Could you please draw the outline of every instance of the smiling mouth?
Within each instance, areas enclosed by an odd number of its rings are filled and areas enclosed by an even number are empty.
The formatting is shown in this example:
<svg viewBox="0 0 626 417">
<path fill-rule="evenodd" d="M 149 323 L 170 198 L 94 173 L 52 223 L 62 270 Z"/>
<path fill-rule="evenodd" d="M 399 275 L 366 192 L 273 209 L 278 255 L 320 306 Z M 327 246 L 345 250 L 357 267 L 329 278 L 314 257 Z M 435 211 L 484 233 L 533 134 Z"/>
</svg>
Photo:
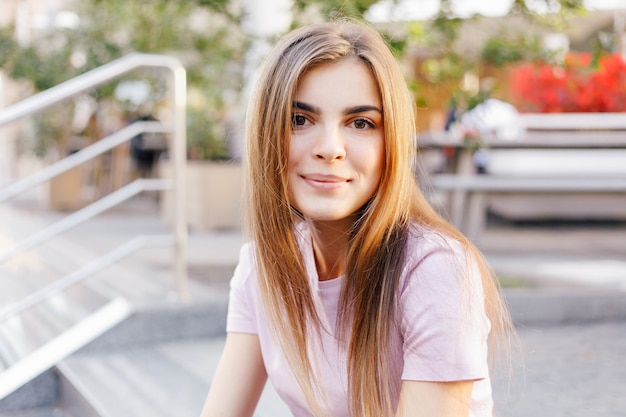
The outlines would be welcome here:
<svg viewBox="0 0 626 417">
<path fill-rule="evenodd" d="M 301 175 L 301 177 L 306 183 L 315 188 L 323 190 L 332 190 L 340 188 L 351 181 L 350 179 L 335 176 L 317 175 Z"/>
<path fill-rule="evenodd" d="M 347 182 L 350 180 L 349 179 L 342 177 L 331 175 L 309 175 L 303 174 L 305 175 L 301 175 L 301 177 L 307 180 L 309 180 L 321 182 Z"/>
</svg>

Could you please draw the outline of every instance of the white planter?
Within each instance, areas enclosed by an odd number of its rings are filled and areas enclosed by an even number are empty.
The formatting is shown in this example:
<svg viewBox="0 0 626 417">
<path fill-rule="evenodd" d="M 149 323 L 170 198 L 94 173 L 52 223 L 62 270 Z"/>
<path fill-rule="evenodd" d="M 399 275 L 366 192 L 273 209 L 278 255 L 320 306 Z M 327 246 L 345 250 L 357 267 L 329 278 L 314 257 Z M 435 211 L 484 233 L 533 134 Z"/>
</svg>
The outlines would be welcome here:
<svg viewBox="0 0 626 417">
<path fill-rule="evenodd" d="M 242 203 L 242 167 L 240 163 L 211 161 L 188 161 L 187 168 L 187 177 L 186 202 L 188 225 L 191 230 L 224 230 L 237 229 L 241 227 Z M 162 212 L 167 222 L 171 217 L 171 192 L 162 192 Z M 160 170 L 162 178 L 171 178 L 171 166 L 164 164 Z"/>
</svg>

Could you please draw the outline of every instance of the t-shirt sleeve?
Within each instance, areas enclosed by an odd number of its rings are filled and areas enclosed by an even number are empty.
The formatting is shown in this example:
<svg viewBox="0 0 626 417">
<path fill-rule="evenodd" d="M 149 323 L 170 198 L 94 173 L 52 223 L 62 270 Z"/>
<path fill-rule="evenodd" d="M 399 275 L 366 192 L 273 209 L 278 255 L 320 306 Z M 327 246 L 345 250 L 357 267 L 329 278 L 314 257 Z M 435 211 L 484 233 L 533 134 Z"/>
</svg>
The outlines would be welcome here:
<svg viewBox="0 0 626 417">
<path fill-rule="evenodd" d="M 252 280 L 253 272 L 253 249 L 250 243 L 244 245 L 240 251 L 239 262 L 235 269 L 234 274 L 230 282 L 230 290 L 227 319 L 226 331 L 230 332 L 258 334 L 255 312 L 255 293 Z"/>
<path fill-rule="evenodd" d="M 485 312 L 483 291 L 481 277 L 475 262 L 466 262 L 465 255 L 460 247 L 452 242 L 430 250 L 418 259 L 409 263 L 408 275 L 404 284 L 400 298 L 401 315 L 400 324 L 403 340 L 404 367 L 402 374 L 402 380 L 433 381 L 439 382 L 467 380 L 480 380 L 488 377 L 487 350 L 487 342 L 490 324 Z"/>
</svg>

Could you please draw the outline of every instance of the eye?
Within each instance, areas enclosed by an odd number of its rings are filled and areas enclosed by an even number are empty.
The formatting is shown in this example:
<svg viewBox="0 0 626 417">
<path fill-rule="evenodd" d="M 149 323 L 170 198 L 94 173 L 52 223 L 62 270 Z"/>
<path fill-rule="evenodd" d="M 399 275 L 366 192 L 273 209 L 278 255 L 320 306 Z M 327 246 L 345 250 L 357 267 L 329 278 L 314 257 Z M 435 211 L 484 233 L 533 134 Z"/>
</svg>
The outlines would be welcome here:
<svg viewBox="0 0 626 417">
<path fill-rule="evenodd" d="M 298 127 L 305 126 L 307 122 L 307 118 L 304 115 L 300 114 L 296 114 L 292 115 L 292 126 L 294 127 Z"/>
<path fill-rule="evenodd" d="M 363 118 L 358 118 L 352 121 L 352 123 L 355 128 L 359 130 L 364 130 L 370 128 L 375 128 L 375 126 L 372 122 L 367 119 Z"/>
</svg>

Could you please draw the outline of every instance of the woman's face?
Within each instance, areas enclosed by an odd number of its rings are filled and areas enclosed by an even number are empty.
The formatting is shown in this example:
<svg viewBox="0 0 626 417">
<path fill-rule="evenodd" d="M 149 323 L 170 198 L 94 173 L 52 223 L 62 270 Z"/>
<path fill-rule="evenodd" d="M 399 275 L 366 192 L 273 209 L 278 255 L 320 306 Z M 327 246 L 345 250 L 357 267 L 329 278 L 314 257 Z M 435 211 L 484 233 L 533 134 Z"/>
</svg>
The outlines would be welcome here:
<svg viewBox="0 0 626 417">
<path fill-rule="evenodd" d="M 322 65 L 314 68 L 305 74 L 297 90 L 292 111 L 292 134 L 290 139 L 288 169 L 288 187 L 292 204 L 308 219 L 320 221 L 332 221 L 344 219 L 352 215 L 368 201 L 376 192 L 381 176 L 384 154 L 384 141 L 382 104 L 376 83 L 368 67 L 357 59 L 348 58 L 336 63 Z"/>
</svg>

